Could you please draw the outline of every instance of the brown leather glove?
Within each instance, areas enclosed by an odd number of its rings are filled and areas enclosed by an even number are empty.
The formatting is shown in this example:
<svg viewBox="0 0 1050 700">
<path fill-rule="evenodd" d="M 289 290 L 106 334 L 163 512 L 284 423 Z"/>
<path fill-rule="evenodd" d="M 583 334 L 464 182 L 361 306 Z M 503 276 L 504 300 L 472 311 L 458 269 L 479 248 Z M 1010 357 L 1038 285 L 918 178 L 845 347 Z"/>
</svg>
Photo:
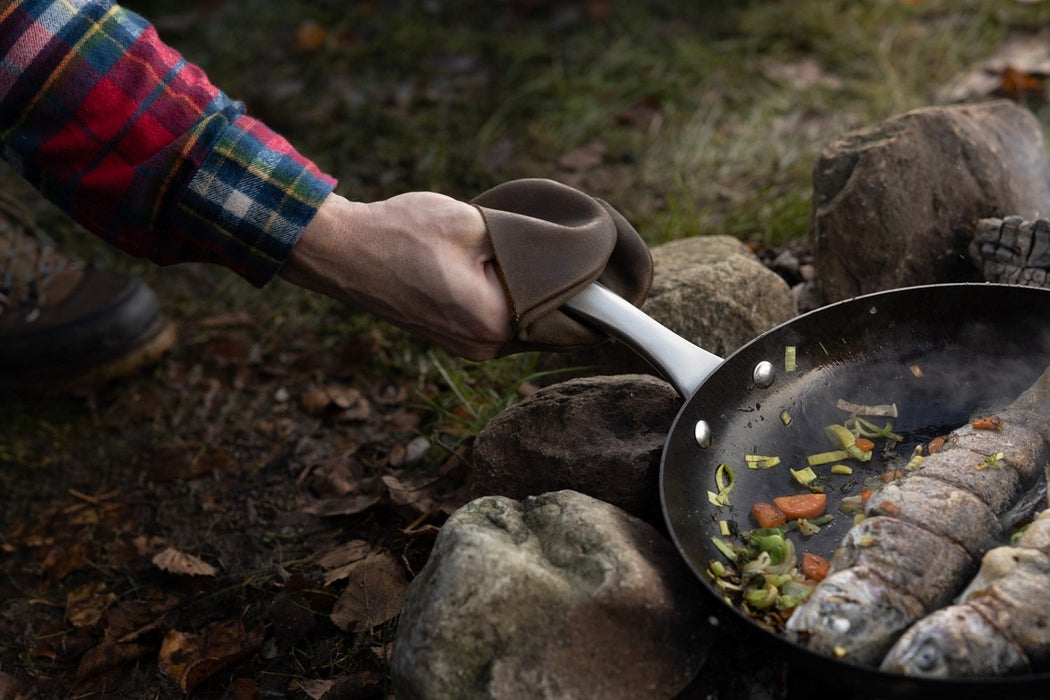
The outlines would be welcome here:
<svg viewBox="0 0 1050 700">
<path fill-rule="evenodd" d="M 509 298 L 515 335 L 499 355 L 532 350 L 568 351 L 599 344 L 608 338 L 577 322 L 559 310 L 562 304 L 591 282 L 598 281 L 637 306 L 646 298 L 652 281 L 652 258 L 647 246 L 627 220 L 605 202 L 565 185 L 547 179 L 522 179 L 507 182 L 485 192 L 473 200 L 483 216 L 493 243 L 500 276 Z"/>
</svg>

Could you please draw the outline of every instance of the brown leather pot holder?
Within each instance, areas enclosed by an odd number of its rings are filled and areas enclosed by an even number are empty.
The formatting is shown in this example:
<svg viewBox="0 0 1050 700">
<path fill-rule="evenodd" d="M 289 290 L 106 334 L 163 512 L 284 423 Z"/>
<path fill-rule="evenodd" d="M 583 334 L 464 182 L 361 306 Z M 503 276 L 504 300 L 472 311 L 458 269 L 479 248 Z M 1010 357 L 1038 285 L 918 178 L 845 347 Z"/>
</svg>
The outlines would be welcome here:
<svg viewBox="0 0 1050 700">
<path fill-rule="evenodd" d="M 638 307 L 644 300 L 652 282 L 652 258 L 647 246 L 627 220 L 605 202 L 565 185 L 547 179 L 523 179 L 507 182 L 485 192 L 473 200 L 485 219 L 493 243 L 500 276 L 508 295 L 515 334 L 500 355 L 531 350 L 567 351 L 594 345 L 605 340 L 605 336 L 587 328 L 559 310 L 563 303 L 591 282 L 599 281 Z"/>
</svg>

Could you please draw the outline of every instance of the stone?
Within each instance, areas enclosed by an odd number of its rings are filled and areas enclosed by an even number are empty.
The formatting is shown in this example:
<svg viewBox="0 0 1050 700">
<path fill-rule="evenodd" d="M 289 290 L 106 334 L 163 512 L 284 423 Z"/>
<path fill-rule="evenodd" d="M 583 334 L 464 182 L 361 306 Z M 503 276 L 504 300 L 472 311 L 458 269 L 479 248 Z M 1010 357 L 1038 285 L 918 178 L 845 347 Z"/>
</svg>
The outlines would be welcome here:
<svg viewBox="0 0 1050 700">
<path fill-rule="evenodd" d="M 516 499 L 562 489 L 572 489 L 610 503 L 652 523 L 662 523 L 658 489 L 660 460 L 665 439 L 682 401 L 672 387 L 664 381 L 648 375 L 617 375 L 573 379 L 539 389 L 536 393 L 501 412 L 481 430 L 474 444 L 474 477 L 473 496 L 500 495 Z"/>
<path fill-rule="evenodd" d="M 797 308 L 787 282 L 760 262 L 758 257 L 739 240 L 729 236 L 701 236 L 677 240 L 653 248 L 654 278 L 650 293 L 642 307 L 643 311 L 676 333 L 714 354 L 724 357 L 764 332 L 796 315 Z M 656 370 L 623 344 L 609 343 L 592 350 L 547 357 L 545 368 L 594 368 L 602 374 L 638 373 L 658 374 Z"/>
<path fill-rule="evenodd" d="M 608 504 L 569 490 L 515 501 L 504 497 L 480 497 L 455 512 L 441 529 L 428 562 L 409 586 L 397 629 L 390 667 L 393 690 L 400 700 L 471 698 L 517 699 L 625 697 L 641 700 L 673 697 L 688 685 L 703 663 L 711 642 L 699 582 L 683 563 L 673 546 L 649 525 Z"/>
<path fill-rule="evenodd" d="M 814 190 L 811 231 L 819 291 L 825 303 L 875 291 L 931 283 L 981 280 L 981 276 L 970 261 L 967 249 L 979 219 L 1012 214 L 1028 218 L 1050 210 L 1050 168 L 1039 123 L 1031 112 L 1007 100 L 980 104 L 928 107 L 898 115 L 872 127 L 852 132 L 824 146 L 813 172 Z"/>
</svg>

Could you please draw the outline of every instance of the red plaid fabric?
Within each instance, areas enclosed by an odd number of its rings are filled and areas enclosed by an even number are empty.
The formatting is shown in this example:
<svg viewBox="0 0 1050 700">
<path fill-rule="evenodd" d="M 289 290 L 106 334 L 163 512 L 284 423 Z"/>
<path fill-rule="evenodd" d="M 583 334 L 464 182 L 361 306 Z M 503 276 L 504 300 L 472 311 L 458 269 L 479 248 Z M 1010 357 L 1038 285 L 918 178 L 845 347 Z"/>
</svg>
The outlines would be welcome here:
<svg viewBox="0 0 1050 700">
<path fill-rule="evenodd" d="M 204 73 L 162 42 L 149 22 L 107 0 L 23 0 L 0 5 L 0 155 L 50 199 L 89 230 L 131 254 L 151 259 L 160 264 L 199 261 L 223 264 L 260 286 L 275 274 L 335 182 L 289 144 L 212 85 Z"/>
</svg>

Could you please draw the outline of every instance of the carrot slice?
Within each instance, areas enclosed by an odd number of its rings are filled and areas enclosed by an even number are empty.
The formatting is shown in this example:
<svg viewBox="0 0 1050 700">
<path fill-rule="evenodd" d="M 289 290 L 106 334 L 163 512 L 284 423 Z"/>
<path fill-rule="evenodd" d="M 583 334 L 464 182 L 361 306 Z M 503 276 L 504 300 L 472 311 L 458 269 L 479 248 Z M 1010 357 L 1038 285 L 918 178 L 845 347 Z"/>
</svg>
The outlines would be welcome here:
<svg viewBox="0 0 1050 700">
<path fill-rule="evenodd" d="M 862 503 L 866 503 L 874 491 L 871 489 L 863 489 L 860 493 Z"/>
<path fill-rule="evenodd" d="M 854 444 L 855 444 L 857 448 L 864 452 L 871 452 L 875 446 L 874 442 L 866 438 L 857 437 Z"/>
<path fill-rule="evenodd" d="M 826 577 L 830 565 L 828 561 L 822 557 L 816 554 L 807 552 L 802 554 L 800 568 L 802 573 L 809 578 L 818 581 L 822 580 Z"/>
<path fill-rule="evenodd" d="M 820 493 L 803 494 L 786 496 L 774 498 L 774 504 L 784 515 L 789 520 L 804 518 L 808 519 L 818 517 L 825 512 L 827 500 L 826 494 Z"/>
<path fill-rule="evenodd" d="M 784 513 L 772 504 L 764 502 L 755 502 L 751 508 L 751 513 L 759 527 L 766 528 L 773 528 L 785 524 L 786 520 Z"/>
</svg>

